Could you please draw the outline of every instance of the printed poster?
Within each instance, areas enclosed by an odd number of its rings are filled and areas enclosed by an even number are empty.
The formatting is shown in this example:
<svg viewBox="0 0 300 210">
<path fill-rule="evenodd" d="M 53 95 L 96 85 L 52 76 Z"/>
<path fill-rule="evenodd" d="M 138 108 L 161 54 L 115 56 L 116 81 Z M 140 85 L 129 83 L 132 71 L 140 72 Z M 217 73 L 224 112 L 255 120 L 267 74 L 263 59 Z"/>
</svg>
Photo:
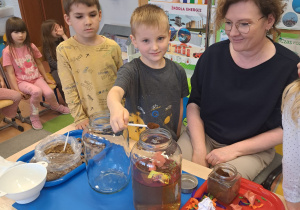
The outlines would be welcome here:
<svg viewBox="0 0 300 210">
<path fill-rule="evenodd" d="M 149 4 L 154 4 L 162 8 L 166 13 L 169 19 L 171 34 L 171 38 L 167 54 L 165 56 L 173 61 L 178 63 L 186 69 L 194 70 L 196 64 L 199 58 L 205 50 L 205 30 L 207 19 L 207 5 L 199 4 L 193 4 L 171 3 L 162 2 L 154 1 L 149 1 Z"/>
<path fill-rule="evenodd" d="M 281 19 L 278 25 L 279 30 L 280 29 L 299 30 L 300 30 L 300 22 L 299 24 L 300 18 L 300 0 L 282 0 L 286 3 L 286 7 Z"/>
</svg>

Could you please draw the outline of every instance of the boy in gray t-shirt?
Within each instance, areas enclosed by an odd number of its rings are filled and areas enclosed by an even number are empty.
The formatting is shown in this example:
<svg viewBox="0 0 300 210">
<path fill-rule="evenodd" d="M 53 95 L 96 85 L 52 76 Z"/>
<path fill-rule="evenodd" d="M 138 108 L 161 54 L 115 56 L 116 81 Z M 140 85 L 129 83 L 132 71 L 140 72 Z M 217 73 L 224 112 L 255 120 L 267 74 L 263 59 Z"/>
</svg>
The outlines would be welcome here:
<svg viewBox="0 0 300 210">
<path fill-rule="evenodd" d="M 122 66 L 117 73 L 117 79 L 113 87 L 108 94 L 107 102 L 111 115 L 111 125 L 114 131 L 114 133 L 127 128 L 128 122 L 146 124 L 150 122 L 157 123 L 162 127 L 170 131 L 174 140 L 177 140 L 180 134 L 182 121 L 183 103 L 183 98 L 189 94 L 185 70 L 179 65 L 164 57 L 167 50 L 170 38 L 170 34 L 168 18 L 163 10 L 155 5 L 147 4 L 136 9 L 131 16 L 131 26 L 132 34 L 130 37 L 135 47 L 139 49 L 142 56 Z M 130 139 L 139 140 L 139 135 L 143 129 L 136 127 L 128 126 Z M 126 100 L 124 109 L 121 103 L 123 96 Z"/>
</svg>

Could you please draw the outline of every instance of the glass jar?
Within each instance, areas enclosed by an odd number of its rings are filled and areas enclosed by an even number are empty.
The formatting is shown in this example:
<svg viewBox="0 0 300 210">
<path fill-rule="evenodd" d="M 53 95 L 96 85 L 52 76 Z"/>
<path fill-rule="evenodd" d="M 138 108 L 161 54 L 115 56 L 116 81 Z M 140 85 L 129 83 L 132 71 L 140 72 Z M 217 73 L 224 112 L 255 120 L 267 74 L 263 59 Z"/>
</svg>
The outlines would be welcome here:
<svg viewBox="0 0 300 210">
<path fill-rule="evenodd" d="M 128 130 L 126 129 L 118 133 L 114 133 L 110 125 L 110 116 L 108 111 L 103 111 L 91 116 L 89 124 L 83 133 L 82 139 L 84 144 L 84 154 L 89 185 L 96 191 L 102 193 L 114 193 L 122 190 L 129 183 L 130 177 L 130 158 L 129 139 Z"/>
<path fill-rule="evenodd" d="M 231 203 L 238 194 L 240 189 L 241 177 L 241 176 L 233 165 L 226 163 L 220 163 L 222 164 L 217 164 L 213 169 L 213 171 L 209 174 L 207 182 L 208 190 L 208 192 L 214 196 L 218 200 L 223 202 L 227 204 Z"/>
<path fill-rule="evenodd" d="M 182 154 L 180 148 L 176 142 L 172 140 L 170 132 L 168 130 L 161 128 L 157 128 L 155 129 L 148 129 L 142 132 L 138 142 L 136 142 L 131 151 L 132 177 L 133 198 L 135 209 L 179 209 L 181 200 L 181 174 Z"/>
</svg>

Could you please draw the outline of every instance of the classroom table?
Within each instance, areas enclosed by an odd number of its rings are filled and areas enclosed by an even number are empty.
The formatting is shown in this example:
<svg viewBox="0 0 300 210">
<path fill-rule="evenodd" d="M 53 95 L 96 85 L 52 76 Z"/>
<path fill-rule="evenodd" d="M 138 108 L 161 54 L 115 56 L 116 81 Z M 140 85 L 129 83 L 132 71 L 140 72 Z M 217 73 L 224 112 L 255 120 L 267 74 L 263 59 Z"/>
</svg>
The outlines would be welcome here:
<svg viewBox="0 0 300 210">
<path fill-rule="evenodd" d="M 182 170 L 186 171 L 186 172 L 197 176 L 203 179 L 207 179 L 208 176 L 211 171 L 211 169 L 202 166 L 194 163 L 190 161 L 183 159 L 182 162 Z M 35 146 L 40 142 L 37 142 L 33 144 L 22 150 L 7 158 L 7 160 L 12 161 L 17 161 L 20 157 L 29 152 L 35 149 Z M 15 210 L 15 208 L 11 206 L 16 202 L 10 199 L 9 199 L 4 196 L 0 198 L 0 210 Z M 63 134 L 69 131 L 74 130 L 75 130 L 75 125 L 71 124 L 51 135 L 58 134 Z M 286 205 L 283 196 L 279 195 L 277 195 L 282 201 L 286 208 Z M 130 147 L 134 146 L 135 141 L 130 141 Z"/>
</svg>

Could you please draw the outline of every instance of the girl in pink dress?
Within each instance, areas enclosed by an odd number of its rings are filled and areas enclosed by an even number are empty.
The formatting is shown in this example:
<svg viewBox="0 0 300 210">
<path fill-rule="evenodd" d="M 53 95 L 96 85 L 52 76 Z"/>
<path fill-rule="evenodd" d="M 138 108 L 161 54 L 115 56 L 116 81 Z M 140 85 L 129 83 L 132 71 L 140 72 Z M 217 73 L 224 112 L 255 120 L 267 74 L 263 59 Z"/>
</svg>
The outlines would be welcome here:
<svg viewBox="0 0 300 210">
<path fill-rule="evenodd" d="M 50 108 L 63 114 L 67 114 L 70 113 L 69 109 L 63 105 L 59 105 L 56 99 L 53 91 L 48 84 L 54 83 L 52 80 L 48 79 L 42 63 L 39 59 L 42 55 L 34 44 L 30 43 L 30 39 L 27 27 L 23 20 L 17 17 L 11 17 L 6 22 L 6 33 L 8 46 L 3 51 L 3 65 L 6 69 L 11 88 L 21 93 L 22 97 L 26 99 L 30 98 L 31 113 L 30 118 L 33 128 L 38 130 L 43 128 L 39 118 L 39 112 L 38 107 L 43 95 L 50 106 Z"/>
</svg>

